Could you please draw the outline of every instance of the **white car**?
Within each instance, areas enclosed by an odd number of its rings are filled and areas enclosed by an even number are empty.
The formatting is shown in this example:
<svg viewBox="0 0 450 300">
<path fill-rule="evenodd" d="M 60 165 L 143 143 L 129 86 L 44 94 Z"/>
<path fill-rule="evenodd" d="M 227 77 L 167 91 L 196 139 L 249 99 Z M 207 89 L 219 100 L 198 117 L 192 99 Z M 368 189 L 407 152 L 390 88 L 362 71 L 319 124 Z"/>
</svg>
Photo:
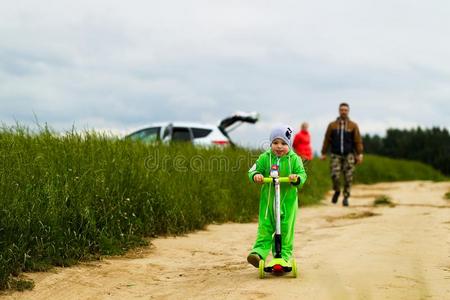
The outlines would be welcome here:
<svg viewBox="0 0 450 300">
<path fill-rule="evenodd" d="M 167 142 L 174 141 L 191 142 L 197 145 L 216 145 L 220 146 L 233 145 L 228 133 L 244 123 L 249 123 L 253 124 L 257 122 L 259 117 L 257 113 L 248 113 L 238 112 L 233 115 L 222 120 L 219 125 L 211 125 L 198 123 L 178 122 L 172 122 L 156 123 L 146 126 L 142 129 L 133 132 L 127 135 L 126 138 L 150 143 L 158 141 Z"/>
</svg>

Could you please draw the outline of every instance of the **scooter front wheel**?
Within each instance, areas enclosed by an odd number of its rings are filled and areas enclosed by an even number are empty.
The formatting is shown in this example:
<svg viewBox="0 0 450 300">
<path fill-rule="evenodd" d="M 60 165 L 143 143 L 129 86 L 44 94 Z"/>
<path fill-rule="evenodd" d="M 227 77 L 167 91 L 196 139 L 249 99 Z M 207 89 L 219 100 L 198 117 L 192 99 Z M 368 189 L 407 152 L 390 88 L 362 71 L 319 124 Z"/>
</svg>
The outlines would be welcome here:
<svg viewBox="0 0 450 300">
<path fill-rule="evenodd" d="M 265 261 L 261 259 L 259 262 L 259 277 L 260 279 L 264 279 L 265 275 L 264 266 L 265 268 Z"/>
</svg>

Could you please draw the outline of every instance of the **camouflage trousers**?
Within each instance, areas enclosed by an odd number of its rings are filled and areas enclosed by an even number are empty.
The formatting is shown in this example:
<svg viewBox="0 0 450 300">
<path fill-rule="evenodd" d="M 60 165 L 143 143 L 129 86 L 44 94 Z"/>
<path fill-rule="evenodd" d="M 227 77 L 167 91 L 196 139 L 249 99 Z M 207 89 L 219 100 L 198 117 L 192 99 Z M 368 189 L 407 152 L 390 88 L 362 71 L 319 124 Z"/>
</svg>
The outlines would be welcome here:
<svg viewBox="0 0 450 300">
<path fill-rule="evenodd" d="M 349 197 L 350 195 L 353 177 L 353 173 L 355 166 L 355 155 L 352 153 L 345 155 L 341 155 L 331 154 L 330 166 L 332 183 L 333 183 L 333 191 L 341 191 L 340 184 L 340 176 L 342 172 L 344 176 L 344 197 Z"/>
</svg>

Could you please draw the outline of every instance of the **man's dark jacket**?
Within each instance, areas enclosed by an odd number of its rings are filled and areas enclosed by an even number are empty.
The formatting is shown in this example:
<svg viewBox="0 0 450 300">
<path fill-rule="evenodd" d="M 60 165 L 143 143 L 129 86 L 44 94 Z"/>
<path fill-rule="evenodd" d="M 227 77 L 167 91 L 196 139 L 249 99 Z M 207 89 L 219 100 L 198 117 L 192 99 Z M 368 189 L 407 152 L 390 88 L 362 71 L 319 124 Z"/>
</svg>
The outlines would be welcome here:
<svg viewBox="0 0 450 300">
<path fill-rule="evenodd" d="M 346 155 L 350 153 L 362 154 L 363 150 L 363 145 L 361 136 L 359 130 L 358 125 L 354 122 L 347 118 L 338 118 L 329 124 L 326 132 L 321 153 L 326 154 L 328 150 L 329 146 L 331 146 L 331 154 Z"/>
</svg>

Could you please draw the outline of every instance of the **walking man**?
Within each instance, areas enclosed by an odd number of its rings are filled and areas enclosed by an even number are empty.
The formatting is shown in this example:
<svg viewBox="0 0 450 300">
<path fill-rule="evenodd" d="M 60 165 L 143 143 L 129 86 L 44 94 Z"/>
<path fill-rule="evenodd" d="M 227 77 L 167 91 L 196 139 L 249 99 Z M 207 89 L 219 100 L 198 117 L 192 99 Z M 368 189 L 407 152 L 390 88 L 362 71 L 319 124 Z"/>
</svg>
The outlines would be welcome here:
<svg viewBox="0 0 450 300">
<path fill-rule="evenodd" d="M 363 159 L 363 145 L 359 129 L 357 124 L 349 119 L 349 106 L 346 102 L 339 105 L 339 117 L 334 121 L 329 124 L 325 136 L 321 153 L 321 159 L 325 160 L 329 148 L 331 148 L 330 163 L 331 177 L 333 185 L 334 194 L 332 198 L 332 203 L 336 205 L 341 191 L 340 186 L 340 177 L 341 171 L 344 175 L 344 193 L 343 206 L 349 206 L 348 200 L 350 196 L 354 168 L 355 164 L 362 163 Z"/>
</svg>

